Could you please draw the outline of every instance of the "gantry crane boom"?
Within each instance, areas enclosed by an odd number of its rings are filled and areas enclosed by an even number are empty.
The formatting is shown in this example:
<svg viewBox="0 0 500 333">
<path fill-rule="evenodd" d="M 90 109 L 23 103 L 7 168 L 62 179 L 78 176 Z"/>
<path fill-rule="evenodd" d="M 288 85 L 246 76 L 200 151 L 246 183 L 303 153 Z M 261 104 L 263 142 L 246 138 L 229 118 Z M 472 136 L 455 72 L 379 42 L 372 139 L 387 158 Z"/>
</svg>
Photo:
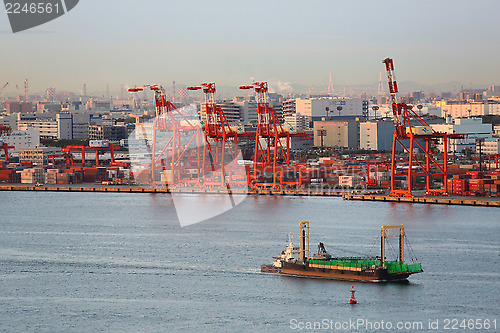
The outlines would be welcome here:
<svg viewBox="0 0 500 333">
<path fill-rule="evenodd" d="M 398 89 L 397 82 L 394 75 L 394 67 L 393 60 L 387 57 L 383 62 L 386 66 L 387 77 L 388 79 L 389 91 L 391 103 L 393 114 L 393 122 L 396 130 L 401 137 L 404 133 L 404 128 L 402 116 L 402 105 L 398 103 L 397 98 Z"/>
<path fill-rule="evenodd" d="M 226 153 L 229 153 L 233 162 L 237 164 L 237 155 L 238 133 L 232 129 L 222 109 L 217 106 L 215 99 L 216 85 L 213 83 L 203 83 L 198 86 L 186 87 L 191 91 L 202 90 L 204 94 L 206 122 L 201 124 L 205 137 L 205 142 L 202 159 L 203 174 L 206 175 L 207 154 L 209 154 L 209 159 L 211 171 L 220 170 L 219 185 L 222 189 L 226 187 L 226 174 L 225 161 Z M 212 182 L 205 181 L 205 186 L 212 187 Z"/>
<path fill-rule="evenodd" d="M 448 175 L 447 164 L 447 151 L 448 139 L 456 139 L 464 136 L 460 134 L 452 134 L 436 132 L 429 125 L 429 124 L 413 111 L 412 106 L 403 103 L 399 103 L 397 99 L 398 86 L 394 74 L 394 66 L 392 58 L 387 58 L 382 61 L 386 67 L 390 96 L 392 105 L 394 129 L 392 150 L 391 171 L 391 196 L 401 196 L 412 197 L 412 182 L 416 172 L 413 169 L 413 163 L 424 172 L 426 179 L 426 194 L 437 194 L 448 195 L 447 190 L 447 179 Z M 408 155 L 407 173 L 398 173 L 396 167 L 396 153 L 398 143 Z M 431 143 L 436 141 L 442 138 L 444 147 L 443 156 L 443 160 L 440 164 L 437 157 L 431 150 Z M 436 189 L 432 188 L 432 177 L 436 176 L 443 177 L 444 189 Z M 407 185 L 405 189 L 396 189 L 396 176 L 407 176 Z M 426 159 L 424 164 L 417 159 L 414 153 L 414 148 L 420 148 L 424 153 Z M 425 141 L 425 147 L 420 143 Z"/>
<path fill-rule="evenodd" d="M 157 171 L 167 171 L 170 173 L 171 187 L 174 183 L 177 185 L 182 186 L 188 183 L 182 178 L 188 165 L 181 160 L 190 154 L 189 148 L 191 144 L 196 143 L 196 149 L 199 155 L 200 144 L 200 125 L 188 118 L 170 102 L 166 99 L 166 93 L 163 86 L 156 84 L 127 89 L 130 92 L 139 92 L 148 89 L 154 91 L 155 105 L 155 119 L 153 124 L 151 152 L 152 157 L 151 166 L 151 180 L 153 186 L 162 186 L 166 183 L 158 179 Z M 157 132 L 167 132 L 169 135 L 167 142 L 157 142 Z M 201 172 L 199 164 L 192 168 L 197 168 L 198 182 Z M 170 153 L 169 160 L 165 158 L 165 153 Z M 157 144 L 161 144 L 162 149 L 157 149 Z M 146 141 L 149 138 L 145 137 Z"/>
</svg>

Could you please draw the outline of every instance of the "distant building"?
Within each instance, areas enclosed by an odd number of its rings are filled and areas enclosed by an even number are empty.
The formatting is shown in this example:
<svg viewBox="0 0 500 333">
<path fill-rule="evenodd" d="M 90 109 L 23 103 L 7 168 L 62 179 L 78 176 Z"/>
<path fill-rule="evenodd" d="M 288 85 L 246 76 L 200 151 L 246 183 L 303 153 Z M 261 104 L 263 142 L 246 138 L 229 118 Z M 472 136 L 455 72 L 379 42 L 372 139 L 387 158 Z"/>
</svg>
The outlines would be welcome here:
<svg viewBox="0 0 500 333">
<path fill-rule="evenodd" d="M 285 115 L 284 118 L 283 125 L 289 128 L 291 130 L 289 131 L 298 132 L 304 132 L 310 130 L 310 122 L 308 117 L 298 114 L 288 114 L 290 115 Z"/>
<path fill-rule="evenodd" d="M 238 123 L 242 121 L 242 113 L 241 106 L 236 103 L 232 101 L 221 101 L 217 102 L 217 106 L 221 108 L 226 116 L 226 120 L 230 123 Z M 207 122 L 206 109 L 205 103 L 200 103 L 200 119 L 205 123 Z"/>
<path fill-rule="evenodd" d="M 296 113 L 309 117 L 313 120 L 317 120 L 322 117 L 331 116 L 366 116 L 368 109 L 368 102 L 358 98 L 338 98 L 324 97 L 322 98 L 301 99 L 301 98 L 296 99 Z"/>
<path fill-rule="evenodd" d="M 241 100 L 239 98 L 235 98 L 230 101 L 221 101 L 217 102 L 217 106 L 221 108 L 225 115 L 228 122 L 237 123 L 256 123 L 258 119 L 257 114 L 257 104 L 255 101 Z M 200 107 L 200 117 L 202 121 L 206 121 L 206 116 L 205 105 L 203 102 Z M 281 112 L 281 108 L 279 111 Z"/>
<path fill-rule="evenodd" d="M 30 102 L 20 102 L 12 101 L 6 103 L 6 109 L 7 115 L 17 114 L 19 113 L 24 114 L 33 112 L 33 104 Z"/>
<path fill-rule="evenodd" d="M 296 114 L 296 99 L 289 99 L 284 101 L 283 102 L 283 112 L 284 116 L 295 114 Z"/>
<path fill-rule="evenodd" d="M 492 154 L 490 155 L 500 154 L 500 139 L 498 138 L 492 138 L 494 139 L 490 139 L 483 141 L 485 142 L 476 142 L 476 153 L 479 149 L 478 145 L 481 144 L 481 150 L 483 154 L 487 155 Z"/>
<path fill-rule="evenodd" d="M 56 121 L 58 128 L 58 134 L 57 139 L 73 139 L 73 119 L 71 114 L 67 113 L 59 113 L 61 114 L 56 114 Z"/>
<path fill-rule="evenodd" d="M 100 140 L 119 141 L 128 138 L 127 126 L 107 125 L 89 125 L 89 140 Z"/>
<path fill-rule="evenodd" d="M 233 100 L 219 101 L 215 104 L 220 107 L 224 113 L 228 122 L 233 123 L 255 123 L 258 121 L 257 108 L 257 104 L 255 100 L 251 100 L 235 97 Z M 270 100 L 269 105 L 274 108 L 277 118 L 281 123 L 283 120 L 283 104 L 278 101 Z M 207 117 L 206 116 L 205 103 L 200 103 L 200 117 L 201 121 L 206 122 Z"/>
<path fill-rule="evenodd" d="M 31 162 L 35 165 L 44 165 L 46 162 L 47 155 L 58 154 L 62 154 L 62 149 L 59 147 L 47 147 L 39 146 L 35 148 L 28 148 L 19 150 L 19 158 L 20 162 Z"/>
<path fill-rule="evenodd" d="M 372 121 L 360 123 L 360 149 L 371 150 L 385 150 L 389 151 L 392 150 L 392 145 L 394 129 L 394 124 L 391 122 L 381 122 Z"/>
<path fill-rule="evenodd" d="M 484 93 L 486 97 L 500 97 L 500 86 L 496 85 L 491 85 L 488 90 L 484 92 Z"/>
<path fill-rule="evenodd" d="M 24 130 L 33 129 L 39 132 L 41 140 L 46 139 L 58 140 L 58 126 L 57 121 L 53 120 L 38 120 L 36 116 L 34 115 L 29 117 L 18 117 L 18 130 Z"/>
<path fill-rule="evenodd" d="M 328 121 L 314 121 L 314 146 L 318 147 L 333 148 L 338 148 L 359 149 L 359 121 L 336 121 L 330 120 Z"/>
<path fill-rule="evenodd" d="M 37 130 L 40 134 L 40 139 L 50 139 L 54 140 L 63 139 L 73 139 L 73 126 L 72 115 L 68 113 L 63 113 L 59 114 L 55 114 L 55 118 L 52 114 L 50 117 L 39 117 L 35 114 L 29 115 L 18 115 L 18 130 L 26 130 L 30 128 Z"/>
<path fill-rule="evenodd" d="M 72 127 L 73 125 L 73 139 L 80 140 L 85 140 L 89 139 L 90 114 L 72 114 L 73 120 Z"/>
<path fill-rule="evenodd" d="M 59 102 L 38 102 L 36 107 L 38 112 L 58 112 L 62 111 L 63 107 L 63 104 Z"/>
<path fill-rule="evenodd" d="M 14 149 L 10 152 L 17 153 L 21 149 L 35 148 L 40 142 L 40 135 L 38 131 L 31 128 L 24 131 L 14 130 L 8 134 L 4 134 L 0 136 L 0 141 L 2 141 L 10 146 L 14 146 Z"/>
<path fill-rule="evenodd" d="M 418 101 L 423 100 L 425 97 L 424 93 L 421 91 L 415 91 L 410 93 L 411 102 L 414 102 Z"/>
<path fill-rule="evenodd" d="M 12 114 L 10 115 L 4 115 L 0 116 L 0 126 L 4 126 L 9 127 L 14 130 L 18 129 L 17 120 L 18 119 L 17 114 Z"/>
<path fill-rule="evenodd" d="M 462 139 L 450 139 L 448 143 L 448 151 L 453 152 L 462 152 L 466 147 L 475 150 L 477 138 L 490 139 L 492 138 L 492 124 L 483 124 L 481 118 L 460 118 L 458 119 L 454 119 L 454 123 L 440 124 L 432 124 L 430 125 L 434 131 L 452 134 L 466 134 L 467 136 Z M 438 146 L 441 151 L 445 150 L 442 141 Z"/>
<path fill-rule="evenodd" d="M 441 105 L 441 116 L 443 117 L 450 116 L 454 118 L 463 118 L 479 116 L 490 115 L 500 115 L 500 102 L 496 100 L 489 100 L 487 101 L 469 101 L 465 102 L 461 101 L 446 101 L 446 103 Z"/>
<path fill-rule="evenodd" d="M 273 100 L 268 104 L 274 109 L 277 119 L 280 123 L 283 123 L 284 117 L 284 110 L 282 102 L 274 100 Z"/>
<path fill-rule="evenodd" d="M 113 108 L 111 106 L 112 104 L 112 103 L 108 101 L 98 101 L 91 99 L 89 103 L 89 109 L 95 111 L 109 111 Z"/>
<path fill-rule="evenodd" d="M 240 118 L 242 122 L 247 123 L 255 123 L 258 121 L 257 110 L 257 103 L 254 101 L 238 101 L 233 103 L 239 105 L 240 109 Z"/>
<path fill-rule="evenodd" d="M 290 150 L 294 151 L 305 150 L 306 150 L 310 149 L 314 147 L 314 138 L 312 130 L 308 130 L 303 132 L 310 137 L 306 138 L 302 137 L 291 137 L 290 140 Z M 282 142 L 282 143 L 286 148 L 286 142 Z"/>
<path fill-rule="evenodd" d="M 493 131 L 493 135 L 494 135 L 498 137 L 500 137 L 500 125 L 494 125 Z"/>
</svg>

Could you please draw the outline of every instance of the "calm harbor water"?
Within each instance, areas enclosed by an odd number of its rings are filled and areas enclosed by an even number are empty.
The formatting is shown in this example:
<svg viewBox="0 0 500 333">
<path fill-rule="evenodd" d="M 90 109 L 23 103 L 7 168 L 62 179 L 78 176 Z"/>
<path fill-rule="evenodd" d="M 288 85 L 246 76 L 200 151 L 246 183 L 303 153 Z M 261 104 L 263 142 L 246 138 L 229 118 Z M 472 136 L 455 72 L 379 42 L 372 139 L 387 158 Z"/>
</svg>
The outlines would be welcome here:
<svg viewBox="0 0 500 333">
<path fill-rule="evenodd" d="M 454 332 L 470 331 L 470 320 L 483 331 L 500 331 L 500 302 L 498 297 L 500 282 L 500 210 L 496 208 L 419 205 L 347 201 L 337 198 L 305 197 L 248 197 L 236 208 L 202 223 L 180 228 L 171 196 L 159 194 L 0 192 L 0 331 L 79 332 L 112 331 L 197 332 L 271 332 L 308 331 L 316 325 L 317 331 L 444 331 L 447 327 Z M 353 306 L 348 304 L 352 282 L 345 282 L 289 277 L 260 273 L 260 264 L 271 262 L 271 257 L 282 253 L 290 231 L 298 238 L 298 221 L 309 221 L 311 225 L 311 252 L 321 240 L 333 255 L 379 254 L 380 225 L 404 224 L 413 250 L 423 267 L 424 273 L 413 275 L 408 284 L 354 283 L 359 304 Z M 489 330 L 483 329 L 489 321 Z"/>
</svg>

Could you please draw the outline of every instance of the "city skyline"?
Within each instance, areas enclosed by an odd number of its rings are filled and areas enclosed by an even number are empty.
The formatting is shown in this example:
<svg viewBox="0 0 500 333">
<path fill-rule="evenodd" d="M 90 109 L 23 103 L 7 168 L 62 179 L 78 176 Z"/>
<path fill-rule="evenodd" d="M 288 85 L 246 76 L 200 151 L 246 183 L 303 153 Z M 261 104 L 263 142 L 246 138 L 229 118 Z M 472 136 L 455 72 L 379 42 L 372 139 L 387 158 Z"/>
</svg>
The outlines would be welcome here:
<svg viewBox="0 0 500 333">
<path fill-rule="evenodd" d="M 16 84 L 22 91 L 25 78 L 29 79 L 30 91 L 40 93 L 50 86 L 61 90 L 79 92 L 85 82 L 89 91 L 105 92 L 109 84 L 111 92 L 116 92 L 122 84 L 129 86 L 156 83 L 168 85 L 173 81 L 183 84 L 197 84 L 207 81 L 216 82 L 219 87 L 246 84 L 253 79 L 268 81 L 277 92 L 292 84 L 318 87 L 318 92 L 326 86 L 331 72 L 335 91 L 346 85 L 374 85 L 384 70 L 382 58 L 394 57 L 397 79 L 401 82 L 409 81 L 432 86 L 452 81 L 473 87 L 497 84 L 500 71 L 496 58 L 500 48 L 494 41 L 496 29 L 495 12 L 500 6 L 496 1 L 487 0 L 476 2 L 471 7 L 466 1 L 423 1 L 411 4 L 392 1 L 381 3 L 368 2 L 344 3 L 286 1 L 237 3 L 226 1 L 181 3 L 150 1 L 144 3 L 114 0 L 105 2 L 83 1 L 71 12 L 42 26 L 16 34 L 10 33 L 6 13 L 0 15 L 0 37 L 4 51 L 1 55 L 0 84 L 11 83 L 4 92 L 8 96 L 16 93 Z M 386 85 L 383 73 L 384 90 Z"/>
</svg>

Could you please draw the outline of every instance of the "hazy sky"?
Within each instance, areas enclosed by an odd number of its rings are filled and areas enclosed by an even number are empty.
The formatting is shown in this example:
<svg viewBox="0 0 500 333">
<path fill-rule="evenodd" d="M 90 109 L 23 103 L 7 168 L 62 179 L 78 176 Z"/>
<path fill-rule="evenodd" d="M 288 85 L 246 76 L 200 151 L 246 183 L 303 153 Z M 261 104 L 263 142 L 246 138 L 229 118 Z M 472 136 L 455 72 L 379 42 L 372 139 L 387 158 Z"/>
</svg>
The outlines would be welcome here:
<svg viewBox="0 0 500 333">
<path fill-rule="evenodd" d="M 313 0 L 306 1 L 284 0 L 221 1 L 117 0 L 82 0 L 73 10 L 58 19 L 25 32 L 12 34 L 6 14 L 0 12 L 0 84 L 11 82 L 8 93 L 15 93 L 15 83 L 22 89 L 25 78 L 29 79 L 31 92 L 41 91 L 50 86 L 60 90 L 80 91 L 86 82 L 88 91 L 105 91 L 108 83 L 112 91 L 118 91 L 120 84 L 130 85 L 152 83 L 170 85 L 173 79 L 180 84 L 196 84 L 212 80 L 219 86 L 236 86 L 250 82 L 252 78 L 273 83 L 286 82 L 318 86 L 327 85 L 330 71 L 335 86 L 378 82 L 380 72 L 385 70 L 381 60 L 389 56 L 395 59 L 397 81 L 414 81 L 425 85 L 454 81 L 476 85 L 500 84 L 500 18 L 500 0 L 439 0 L 397 1 L 369 0 L 365 1 Z"/>
</svg>

